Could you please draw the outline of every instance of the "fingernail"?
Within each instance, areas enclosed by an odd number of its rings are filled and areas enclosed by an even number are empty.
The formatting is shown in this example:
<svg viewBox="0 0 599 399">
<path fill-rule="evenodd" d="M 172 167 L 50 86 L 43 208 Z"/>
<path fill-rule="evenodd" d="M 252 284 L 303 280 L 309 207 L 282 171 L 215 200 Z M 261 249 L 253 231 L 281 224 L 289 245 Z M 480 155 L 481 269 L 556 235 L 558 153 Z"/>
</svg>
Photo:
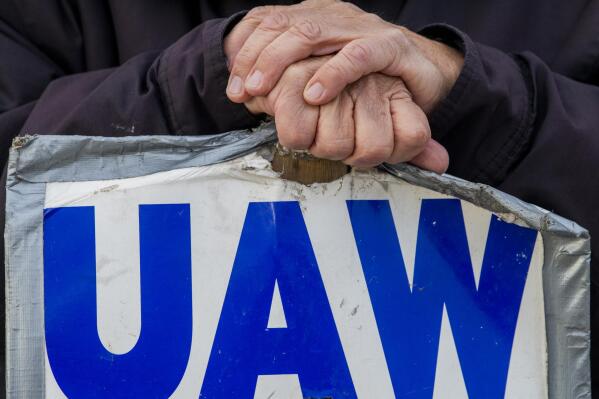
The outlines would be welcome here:
<svg viewBox="0 0 599 399">
<path fill-rule="evenodd" d="M 259 87 L 262 81 L 263 74 L 260 71 L 256 70 L 249 77 L 246 81 L 246 87 L 255 88 Z"/>
<path fill-rule="evenodd" d="M 235 95 L 240 94 L 242 90 L 243 83 L 241 78 L 237 76 L 233 76 L 231 80 L 230 81 L 228 89 L 229 93 Z"/>
<path fill-rule="evenodd" d="M 319 83 L 317 82 L 310 86 L 306 91 L 305 95 L 308 100 L 312 100 L 313 101 L 317 100 L 321 96 L 324 91 L 324 87 Z"/>
</svg>

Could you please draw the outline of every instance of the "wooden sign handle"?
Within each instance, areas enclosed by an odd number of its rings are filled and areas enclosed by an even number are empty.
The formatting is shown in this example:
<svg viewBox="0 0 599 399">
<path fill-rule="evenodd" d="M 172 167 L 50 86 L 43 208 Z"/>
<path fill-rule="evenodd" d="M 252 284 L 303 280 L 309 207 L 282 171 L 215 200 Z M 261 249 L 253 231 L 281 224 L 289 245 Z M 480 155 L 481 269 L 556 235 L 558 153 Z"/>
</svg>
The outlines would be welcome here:
<svg viewBox="0 0 599 399">
<path fill-rule="evenodd" d="M 349 167 L 340 161 L 334 161 L 316 158 L 304 151 L 299 151 L 287 150 L 277 144 L 272 162 L 272 169 L 281 174 L 281 178 L 298 182 L 307 185 L 314 183 L 326 183 L 338 179 L 349 172 Z"/>
</svg>

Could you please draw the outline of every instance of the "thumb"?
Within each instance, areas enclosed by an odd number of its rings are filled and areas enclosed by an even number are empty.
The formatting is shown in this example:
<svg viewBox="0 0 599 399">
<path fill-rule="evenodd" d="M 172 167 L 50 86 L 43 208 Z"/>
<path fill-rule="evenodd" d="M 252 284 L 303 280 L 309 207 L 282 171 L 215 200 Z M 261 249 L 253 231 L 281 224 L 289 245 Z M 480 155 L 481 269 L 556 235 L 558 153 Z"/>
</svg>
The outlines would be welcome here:
<svg viewBox="0 0 599 399">
<path fill-rule="evenodd" d="M 449 155 L 446 149 L 439 143 L 431 138 L 428 142 L 422 152 L 411 160 L 410 163 L 423 169 L 431 171 L 440 174 L 444 173 L 448 169 L 449 163 Z"/>
</svg>

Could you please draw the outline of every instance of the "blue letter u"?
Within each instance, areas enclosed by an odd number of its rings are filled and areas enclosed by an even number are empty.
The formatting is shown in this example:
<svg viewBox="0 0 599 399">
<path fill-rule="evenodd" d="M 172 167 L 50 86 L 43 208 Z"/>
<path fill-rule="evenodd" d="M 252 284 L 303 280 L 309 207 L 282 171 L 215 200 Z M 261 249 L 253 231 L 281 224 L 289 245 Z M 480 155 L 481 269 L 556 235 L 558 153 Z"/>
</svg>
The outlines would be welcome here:
<svg viewBox="0 0 599 399">
<path fill-rule="evenodd" d="M 139 205 L 141 297 L 141 332 L 135 347 L 126 354 L 118 355 L 109 352 L 100 341 L 97 328 L 94 207 L 69 207 L 46 209 L 44 216 L 44 279 L 46 348 L 51 369 L 60 388 L 69 399 L 86 398 L 166 398 L 175 390 L 183 375 L 189 358 L 192 330 L 190 213 L 188 204 L 167 204 L 163 205 Z"/>
</svg>

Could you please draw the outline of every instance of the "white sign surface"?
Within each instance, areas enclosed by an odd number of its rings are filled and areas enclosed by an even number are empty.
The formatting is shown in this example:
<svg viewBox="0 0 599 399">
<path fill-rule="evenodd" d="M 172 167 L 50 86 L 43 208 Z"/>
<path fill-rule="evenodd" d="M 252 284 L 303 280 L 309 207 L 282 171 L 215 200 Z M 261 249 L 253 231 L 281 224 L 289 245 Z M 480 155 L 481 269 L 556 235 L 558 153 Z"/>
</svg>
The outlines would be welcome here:
<svg viewBox="0 0 599 399">
<path fill-rule="evenodd" d="M 482 208 L 405 182 L 381 172 L 355 172 L 337 181 L 308 187 L 279 179 L 264 159 L 253 154 L 224 164 L 175 170 L 131 179 L 47 184 L 44 229 L 44 270 L 46 357 L 46 392 L 48 398 L 140 397 L 205 398 L 406 398 L 546 398 L 546 342 L 541 274 L 543 248 L 540 234 L 520 225 L 506 222 Z"/>
</svg>

